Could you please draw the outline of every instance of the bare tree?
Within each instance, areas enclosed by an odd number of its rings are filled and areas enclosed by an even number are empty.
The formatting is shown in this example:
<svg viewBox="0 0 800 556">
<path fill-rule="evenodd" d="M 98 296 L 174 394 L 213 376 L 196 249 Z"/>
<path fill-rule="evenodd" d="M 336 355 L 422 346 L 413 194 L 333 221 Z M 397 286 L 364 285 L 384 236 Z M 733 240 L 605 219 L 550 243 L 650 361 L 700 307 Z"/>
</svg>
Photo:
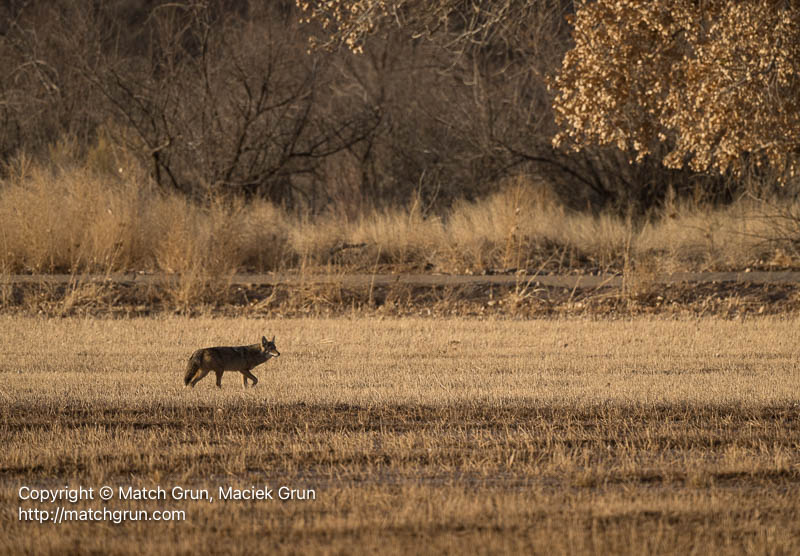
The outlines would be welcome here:
<svg viewBox="0 0 800 556">
<path fill-rule="evenodd" d="M 191 193 L 229 193 L 265 196 L 277 202 L 290 204 L 309 193 L 302 176 L 314 175 L 323 159 L 364 139 L 377 124 L 377 116 L 368 109 L 342 115 L 319 110 L 319 97 L 326 85 L 328 63 L 325 55 L 307 56 L 304 37 L 297 36 L 296 28 L 280 20 L 273 9 L 250 10 L 245 18 L 235 13 L 212 9 L 206 4 L 169 4 L 159 5 L 150 12 L 146 22 L 148 50 L 137 55 L 117 56 L 98 66 L 82 65 L 83 76 L 104 96 L 111 114 L 125 123 L 118 138 L 149 160 L 157 183 Z"/>
</svg>

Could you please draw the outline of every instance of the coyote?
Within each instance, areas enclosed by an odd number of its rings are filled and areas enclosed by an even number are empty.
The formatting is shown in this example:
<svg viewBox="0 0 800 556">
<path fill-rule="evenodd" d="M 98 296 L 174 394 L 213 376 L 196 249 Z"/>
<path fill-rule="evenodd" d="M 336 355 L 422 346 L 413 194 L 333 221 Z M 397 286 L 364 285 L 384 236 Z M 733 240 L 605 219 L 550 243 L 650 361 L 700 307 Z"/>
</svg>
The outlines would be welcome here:
<svg viewBox="0 0 800 556">
<path fill-rule="evenodd" d="M 262 337 L 261 343 L 252 345 L 229 347 L 213 347 L 200 349 L 194 352 L 189 360 L 184 379 L 185 386 L 191 385 L 193 387 L 212 370 L 216 375 L 216 386 L 220 389 L 222 376 L 225 371 L 237 371 L 242 373 L 244 387 L 248 387 L 248 378 L 252 380 L 252 387 L 256 386 L 258 379 L 249 371 L 258 365 L 280 355 L 275 344 L 275 336 L 269 342 L 266 337 Z"/>
</svg>

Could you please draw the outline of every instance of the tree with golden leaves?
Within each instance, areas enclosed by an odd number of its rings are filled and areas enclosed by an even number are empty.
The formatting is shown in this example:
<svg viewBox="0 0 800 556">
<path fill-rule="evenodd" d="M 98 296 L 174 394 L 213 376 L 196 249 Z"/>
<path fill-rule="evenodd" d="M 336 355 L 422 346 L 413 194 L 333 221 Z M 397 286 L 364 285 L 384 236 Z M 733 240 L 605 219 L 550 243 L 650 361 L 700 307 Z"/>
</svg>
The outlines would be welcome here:
<svg viewBox="0 0 800 556">
<path fill-rule="evenodd" d="M 554 145 L 579 149 L 592 145 L 614 145 L 641 158 L 654 152 L 657 144 L 667 145 L 666 167 L 739 174 L 749 165 L 771 167 L 783 180 L 800 172 L 800 3 L 796 0 L 584 0 L 575 2 L 574 44 L 551 83 L 555 116 L 562 130 L 554 139 Z M 542 4 L 541 0 L 433 0 L 296 0 L 307 16 L 327 30 L 325 45 L 344 44 L 358 52 L 365 37 L 383 25 L 394 24 L 410 29 L 417 35 L 430 35 L 439 29 L 458 30 L 450 45 L 458 51 L 480 42 L 495 30 L 518 24 L 527 11 Z"/>
<path fill-rule="evenodd" d="M 577 149 L 587 145 L 616 145 L 621 149 L 634 151 L 639 159 L 651 153 L 659 142 L 669 147 L 663 162 L 667 167 L 740 174 L 750 163 L 756 167 L 769 165 L 781 181 L 798 174 L 800 163 L 800 2 L 765 0 L 598 0 L 579 2 L 574 19 L 574 46 L 565 56 L 559 72 L 552 81 L 556 119 L 564 130 L 555 137 L 554 145 L 567 145 Z"/>
</svg>

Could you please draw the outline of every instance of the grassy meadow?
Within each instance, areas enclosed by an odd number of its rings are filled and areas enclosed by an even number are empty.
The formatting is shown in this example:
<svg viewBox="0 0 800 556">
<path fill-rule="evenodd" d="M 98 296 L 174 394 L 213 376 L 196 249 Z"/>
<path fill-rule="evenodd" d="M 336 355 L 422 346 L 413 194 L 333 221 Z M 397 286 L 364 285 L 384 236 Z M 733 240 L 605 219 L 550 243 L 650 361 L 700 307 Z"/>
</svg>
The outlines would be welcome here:
<svg viewBox="0 0 800 556">
<path fill-rule="evenodd" d="M 644 317 L 624 320 L 562 319 L 543 320 L 378 318 L 292 319 L 191 318 L 164 316 L 121 320 L 0 316 L 0 440 L 1 552 L 19 554 L 112 553 L 422 553 L 653 553 L 776 554 L 800 552 L 800 418 L 797 389 L 798 323 L 796 317 L 765 317 L 735 320 Z M 59 489 L 65 486 L 208 489 L 215 500 L 121 500 L 61 503 L 64 507 L 185 511 L 185 520 L 39 523 L 19 519 L 19 507 L 53 509 L 56 504 L 19 500 L 19 487 Z M 219 391 L 209 375 L 191 390 L 181 384 L 186 360 L 196 347 L 255 343 L 263 334 L 274 335 L 282 356 L 254 369 L 260 384 L 244 391 L 239 374 L 226 373 Z M 313 500 L 232 501 L 216 499 L 219 487 L 247 488 L 265 485 L 315 491 Z"/>
</svg>

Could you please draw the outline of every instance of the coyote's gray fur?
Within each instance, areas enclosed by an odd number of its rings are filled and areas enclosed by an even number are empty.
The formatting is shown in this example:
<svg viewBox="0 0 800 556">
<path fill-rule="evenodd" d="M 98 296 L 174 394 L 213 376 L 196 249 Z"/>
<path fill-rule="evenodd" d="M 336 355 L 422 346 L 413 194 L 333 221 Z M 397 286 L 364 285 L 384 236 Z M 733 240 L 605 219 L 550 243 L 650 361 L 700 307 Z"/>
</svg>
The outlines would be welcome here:
<svg viewBox="0 0 800 556">
<path fill-rule="evenodd" d="M 194 352 L 189 360 L 184 379 L 185 385 L 194 387 L 196 383 L 206 376 L 209 372 L 214 371 L 216 375 L 216 386 L 220 388 L 222 376 L 225 371 L 237 371 L 242 373 L 244 388 L 248 385 L 248 378 L 252 380 L 252 386 L 256 386 L 258 379 L 249 371 L 258 365 L 280 355 L 275 345 L 275 336 L 269 342 L 266 337 L 262 337 L 261 343 L 252 345 L 229 347 L 213 347 L 200 349 Z"/>
</svg>

